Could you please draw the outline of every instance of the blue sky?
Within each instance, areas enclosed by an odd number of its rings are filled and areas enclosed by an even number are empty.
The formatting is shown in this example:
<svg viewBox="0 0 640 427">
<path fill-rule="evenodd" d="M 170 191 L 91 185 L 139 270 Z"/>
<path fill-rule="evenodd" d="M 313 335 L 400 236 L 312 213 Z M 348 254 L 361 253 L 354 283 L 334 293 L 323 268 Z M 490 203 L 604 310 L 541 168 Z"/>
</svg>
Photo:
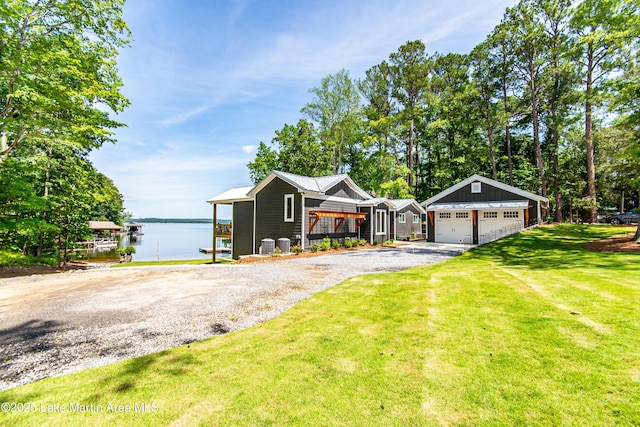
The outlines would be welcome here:
<svg viewBox="0 0 640 427">
<path fill-rule="evenodd" d="M 105 146 L 91 155 L 94 165 L 113 180 L 125 197 L 125 208 L 136 217 L 211 217 L 211 208 L 205 200 L 232 187 L 251 185 L 247 167 L 260 141 L 268 143 L 285 123 L 294 124 L 302 117 L 300 110 L 310 100 L 309 89 L 319 86 L 321 79 L 344 68 L 354 80 L 362 78 L 366 70 L 385 59 L 406 41 L 420 39 L 426 44 L 428 53 L 467 53 L 487 36 L 515 0 L 393 0 L 260 1 L 256 0 L 129 0 L 124 9 L 125 18 L 133 33 L 132 44 L 119 55 L 119 70 L 125 84 L 123 92 L 131 101 L 131 106 L 115 118 L 129 126 L 117 131 L 118 144 Z"/>
</svg>

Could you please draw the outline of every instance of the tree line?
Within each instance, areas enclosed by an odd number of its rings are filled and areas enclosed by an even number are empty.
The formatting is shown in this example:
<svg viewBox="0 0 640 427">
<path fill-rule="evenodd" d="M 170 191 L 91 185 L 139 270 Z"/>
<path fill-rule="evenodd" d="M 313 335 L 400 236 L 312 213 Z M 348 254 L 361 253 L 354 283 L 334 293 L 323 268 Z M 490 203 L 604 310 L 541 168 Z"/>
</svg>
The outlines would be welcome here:
<svg viewBox="0 0 640 427">
<path fill-rule="evenodd" d="M 89 153 L 107 143 L 115 142 L 113 130 L 124 125 L 109 117 L 109 111 L 120 112 L 130 103 L 121 93 L 122 82 L 118 74 L 116 64 L 117 51 L 128 44 L 129 30 L 122 18 L 123 0 L 10 0 L 0 3 L 0 134 L 2 141 L 0 152 L 0 248 L 40 256 L 66 248 L 90 234 L 87 224 L 88 220 L 109 220 L 120 223 L 124 215 L 123 198 L 111 179 L 98 171 L 88 160 Z"/>
<path fill-rule="evenodd" d="M 399 198 L 413 196 L 422 201 L 476 172 L 549 198 L 551 202 L 546 216 L 557 221 L 579 218 L 596 223 L 599 210 L 637 208 L 640 190 L 640 144 L 638 134 L 640 89 L 638 55 L 640 36 L 640 14 L 638 0 L 523 0 L 505 12 L 502 20 L 480 44 L 467 54 L 429 54 L 422 40 L 408 41 L 380 63 L 368 69 L 362 79 L 352 79 L 346 69 L 325 77 L 318 87 L 310 89 L 311 101 L 302 107 L 299 123 L 278 129 L 270 144 L 260 142 L 254 160 L 247 165 L 253 182 L 258 182 L 274 169 L 306 175 L 348 173 L 361 187 L 377 195 Z"/>
</svg>

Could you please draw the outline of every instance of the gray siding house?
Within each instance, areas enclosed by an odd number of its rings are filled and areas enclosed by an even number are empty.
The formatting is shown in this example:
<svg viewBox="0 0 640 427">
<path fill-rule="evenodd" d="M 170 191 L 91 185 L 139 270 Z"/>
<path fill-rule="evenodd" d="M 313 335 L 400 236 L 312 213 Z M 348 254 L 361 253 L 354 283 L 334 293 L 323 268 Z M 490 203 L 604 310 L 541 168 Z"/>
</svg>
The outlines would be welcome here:
<svg viewBox="0 0 640 427">
<path fill-rule="evenodd" d="M 243 187 L 229 190 L 206 201 L 214 206 L 214 220 L 216 215 L 216 206 L 221 204 L 232 205 L 232 257 L 237 260 L 240 256 L 260 253 L 263 239 L 289 238 L 292 246 L 298 244 L 305 250 L 321 242 L 325 236 L 343 242 L 346 237 L 381 243 L 394 238 L 399 225 L 405 234 L 405 224 L 397 224 L 397 206 L 393 201 L 383 198 L 374 198 L 355 184 L 348 175 L 344 174 L 313 178 L 273 170 L 263 181 L 252 187 Z M 403 201 L 400 205 L 409 221 L 413 221 L 413 210 L 419 211 L 420 207 L 414 200 L 415 207 Z"/>
<path fill-rule="evenodd" d="M 396 199 L 390 200 L 395 208 L 395 226 L 393 232 L 394 239 L 400 240 L 412 238 L 424 238 L 422 222 L 423 216 L 427 214 L 423 207 L 413 199 Z"/>
<path fill-rule="evenodd" d="M 538 224 L 542 221 L 542 210 L 548 206 L 548 199 L 479 175 L 474 175 L 466 179 L 421 203 L 427 212 L 427 240 L 431 242 L 450 243 L 482 244 Z"/>
</svg>

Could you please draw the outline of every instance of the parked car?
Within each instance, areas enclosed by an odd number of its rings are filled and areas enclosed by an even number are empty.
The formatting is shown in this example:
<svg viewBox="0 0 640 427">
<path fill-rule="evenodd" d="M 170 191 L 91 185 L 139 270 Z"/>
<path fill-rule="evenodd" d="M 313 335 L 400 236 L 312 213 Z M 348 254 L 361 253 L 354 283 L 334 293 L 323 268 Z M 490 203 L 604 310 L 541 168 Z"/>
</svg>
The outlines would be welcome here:
<svg viewBox="0 0 640 427">
<path fill-rule="evenodd" d="M 638 223 L 640 219 L 640 213 L 629 212 L 613 215 L 607 220 L 614 225 L 630 223 Z"/>
</svg>

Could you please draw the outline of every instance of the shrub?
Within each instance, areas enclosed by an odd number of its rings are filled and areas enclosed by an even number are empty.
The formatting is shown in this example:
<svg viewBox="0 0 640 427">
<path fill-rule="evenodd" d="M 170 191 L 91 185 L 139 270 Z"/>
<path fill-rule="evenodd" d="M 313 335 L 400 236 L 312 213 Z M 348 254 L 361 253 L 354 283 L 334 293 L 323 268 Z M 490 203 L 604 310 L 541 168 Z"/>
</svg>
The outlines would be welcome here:
<svg viewBox="0 0 640 427">
<path fill-rule="evenodd" d="M 391 240 L 387 240 L 387 241 L 383 243 L 383 245 L 388 246 L 392 245 L 393 243 L 393 241 Z"/>
<path fill-rule="evenodd" d="M 282 250 L 278 247 L 275 247 L 273 252 L 271 256 L 278 257 L 282 254 Z"/>
<path fill-rule="evenodd" d="M 346 237 L 344 241 L 344 247 L 346 248 L 350 248 L 354 245 L 353 244 L 350 237 Z"/>
<path fill-rule="evenodd" d="M 330 249 L 331 245 L 331 240 L 328 236 L 324 238 L 323 238 L 322 242 L 320 246 L 320 250 L 323 251 Z"/>
<path fill-rule="evenodd" d="M 377 244 L 378 246 L 378 241 L 376 240 L 375 239 L 372 243 L 372 245 L 376 246 Z"/>
<path fill-rule="evenodd" d="M 136 253 L 136 249 L 132 246 L 128 246 L 124 249 L 126 254 L 128 255 Z"/>
<path fill-rule="evenodd" d="M 360 246 L 364 246 L 362 247 L 366 246 L 366 240 L 363 238 L 362 238 L 358 241 L 358 245 Z"/>
<path fill-rule="evenodd" d="M 295 245 L 291 248 L 291 252 L 292 252 L 297 255 L 301 253 L 302 251 L 301 245 Z"/>
<path fill-rule="evenodd" d="M 412 231 L 411 234 L 411 238 L 414 239 L 416 238 L 416 233 Z"/>
<path fill-rule="evenodd" d="M 318 244 L 314 244 L 311 246 L 311 250 L 313 253 L 317 252 L 320 247 Z"/>
<path fill-rule="evenodd" d="M 334 250 L 336 250 L 340 248 L 340 244 L 338 240 L 336 239 L 332 241 L 331 246 Z"/>
</svg>

